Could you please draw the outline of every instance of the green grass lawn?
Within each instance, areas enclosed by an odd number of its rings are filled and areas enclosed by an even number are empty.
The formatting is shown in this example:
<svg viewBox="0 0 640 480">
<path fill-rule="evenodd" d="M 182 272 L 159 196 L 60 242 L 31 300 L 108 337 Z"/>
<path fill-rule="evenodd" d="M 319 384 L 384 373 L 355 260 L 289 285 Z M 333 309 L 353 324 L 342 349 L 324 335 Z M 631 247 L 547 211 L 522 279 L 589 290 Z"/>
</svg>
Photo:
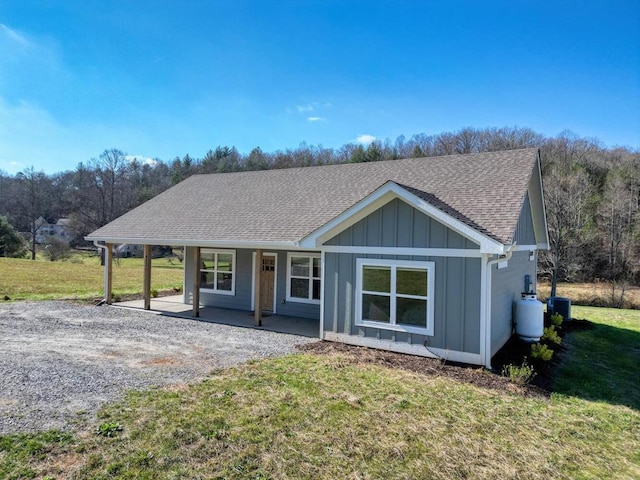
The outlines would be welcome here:
<svg viewBox="0 0 640 480">
<path fill-rule="evenodd" d="M 572 317 L 579 319 L 587 319 L 594 323 L 594 329 L 574 332 L 566 338 L 564 344 L 568 350 L 565 360 L 559 369 L 555 387 L 556 391 L 590 400 L 625 405 L 640 412 L 640 310 L 625 310 L 606 308 L 572 306 Z"/>
<path fill-rule="evenodd" d="M 320 355 L 303 354 L 258 361 L 212 374 L 210 378 L 197 384 L 131 393 L 124 402 L 105 406 L 97 423 L 72 434 L 51 432 L 0 437 L 0 478 L 110 478 L 351 479 L 473 478 L 478 479 L 565 479 L 640 478 L 640 424 L 638 366 L 640 323 L 639 312 L 576 307 L 574 316 L 592 319 L 596 328 L 568 334 L 564 363 L 557 376 L 556 391 L 549 399 L 481 388 L 447 377 L 428 376 L 370 364 L 357 364 L 344 354 Z M 113 436 L 97 435 L 94 430 L 102 423 L 104 432 L 113 431 Z"/>
<path fill-rule="evenodd" d="M 100 298 L 104 297 L 104 267 L 100 266 L 100 259 L 96 254 L 77 253 L 70 260 L 53 262 L 39 258 L 35 261 L 0 257 L 0 299 L 6 296 L 13 300 L 78 299 L 82 300 Z M 114 261 L 113 280 L 113 295 L 134 294 L 142 293 L 143 273 L 143 258 L 127 258 Z M 183 279 L 183 265 L 174 259 L 171 264 L 167 258 L 152 259 L 152 290 L 168 290 L 182 287 Z"/>
</svg>

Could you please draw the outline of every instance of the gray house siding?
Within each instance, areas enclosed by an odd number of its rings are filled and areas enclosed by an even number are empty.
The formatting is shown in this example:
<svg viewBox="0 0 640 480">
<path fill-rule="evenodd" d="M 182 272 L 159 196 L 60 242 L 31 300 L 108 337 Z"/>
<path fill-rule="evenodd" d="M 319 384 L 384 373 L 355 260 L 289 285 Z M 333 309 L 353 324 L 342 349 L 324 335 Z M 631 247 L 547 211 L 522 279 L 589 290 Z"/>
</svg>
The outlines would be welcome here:
<svg viewBox="0 0 640 480">
<path fill-rule="evenodd" d="M 437 348 L 474 353 L 479 353 L 480 343 L 480 286 L 481 258 L 427 257 L 326 253 L 325 258 L 325 267 L 324 330 L 330 332 L 369 337 L 413 344 L 425 344 Z M 430 337 L 369 327 L 355 327 L 356 258 L 378 258 L 435 262 L 435 293 L 434 304 L 435 314 L 434 336 Z"/>
<path fill-rule="evenodd" d="M 491 319 L 492 355 L 498 351 L 510 337 L 513 330 L 514 308 L 515 302 L 521 298 L 521 293 L 524 289 L 524 276 L 529 274 L 533 283 L 531 288 L 535 288 L 536 276 L 536 260 L 529 261 L 529 251 L 518 251 L 513 254 L 506 268 L 497 269 L 497 265 L 492 266 L 491 295 Z"/>
<path fill-rule="evenodd" d="M 250 311 L 251 307 L 252 271 L 252 251 L 244 249 L 215 249 L 218 250 L 231 250 L 236 252 L 235 280 L 235 295 L 218 294 L 201 291 L 200 296 L 200 301 L 202 305 L 216 307 Z M 184 261 L 185 271 L 185 281 L 184 289 L 185 297 L 190 304 L 192 302 L 194 273 L 193 269 L 194 251 L 194 247 L 186 247 Z"/>
<path fill-rule="evenodd" d="M 528 193 L 525 197 L 515 232 L 514 239 L 517 245 L 536 245 L 534 226 L 529 196 Z"/>
<path fill-rule="evenodd" d="M 479 249 L 478 245 L 412 207 L 399 199 L 395 199 L 329 240 L 324 244 L 335 246 L 370 246 L 393 247 L 435 248 L 454 248 Z"/>
<path fill-rule="evenodd" d="M 480 314 L 481 258 L 436 257 L 396 255 L 373 255 L 326 252 L 325 259 L 324 331 L 359 336 L 471 353 L 480 353 Z M 356 258 L 380 258 L 398 260 L 435 261 L 434 336 L 429 336 L 399 332 L 371 327 L 355 326 L 356 278 Z M 389 247 L 475 249 L 477 245 L 403 202 L 394 200 L 328 241 L 327 245 L 342 246 L 374 246 Z"/>
<path fill-rule="evenodd" d="M 316 319 L 320 320 L 320 304 L 315 304 L 303 303 L 286 300 L 287 284 L 287 251 L 278 251 L 277 268 L 276 310 L 278 315 L 282 315 Z"/>
<path fill-rule="evenodd" d="M 236 252 L 235 281 L 235 295 L 216 294 L 202 291 L 200 295 L 201 305 L 216 307 L 250 311 L 252 302 L 253 257 L 254 249 L 228 249 Z M 316 319 L 320 319 L 320 304 L 310 304 L 286 301 L 287 277 L 287 251 L 276 251 L 277 256 L 276 287 L 276 314 Z M 194 253 L 194 247 L 186 247 L 184 262 L 186 284 L 184 286 L 185 297 L 188 302 L 192 302 L 194 269 L 193 263 Z M 222 248 L 218 250 L 228 250 Z"/>
</svg>

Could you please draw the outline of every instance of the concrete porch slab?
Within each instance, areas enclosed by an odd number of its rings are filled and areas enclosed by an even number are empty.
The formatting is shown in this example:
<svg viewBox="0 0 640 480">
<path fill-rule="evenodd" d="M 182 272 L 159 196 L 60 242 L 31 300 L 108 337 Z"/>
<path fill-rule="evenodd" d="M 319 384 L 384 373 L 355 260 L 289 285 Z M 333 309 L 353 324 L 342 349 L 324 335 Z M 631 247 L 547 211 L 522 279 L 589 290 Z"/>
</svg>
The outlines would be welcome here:
<svg viewBox="0 0 640 480">
<path fill-rule="evenodd" d="M 253 312 L 201 306 L 199 317 L 193 317 L 192 312 L 192 305 L 184 303 L 182 295 L 176 295 L 151 299 L 150 312 L 161 315 L 197 320 L 241 327 L 285 333 L 313 338 L 319 338 L 319 320 L 288 316 L 276 315 L 263 316 L 262 326 L 255 326 Z M 145 302 L 141 299 L 114 303 L 116 307 L 142 310 Z"/>
</svg>

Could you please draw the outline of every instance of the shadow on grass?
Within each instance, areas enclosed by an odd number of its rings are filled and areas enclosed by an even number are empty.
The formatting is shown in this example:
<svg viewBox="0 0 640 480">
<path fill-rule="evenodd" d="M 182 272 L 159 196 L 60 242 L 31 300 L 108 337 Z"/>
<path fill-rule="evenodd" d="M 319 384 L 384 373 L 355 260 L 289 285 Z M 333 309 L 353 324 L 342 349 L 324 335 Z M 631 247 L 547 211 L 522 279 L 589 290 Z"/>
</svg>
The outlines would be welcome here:
<svg viewBox="0 0 640 480">
<path fill-rule="evenodd" d="M 564 350 L 561 354 L 562 360 L 555 373 L 552 390 L 556 393 L 594 401 L 600 401 L 612 404 L 624 405 L 636 410 L 640 410 L 640 383 L 638 370 L 640 363 L 640 332 L 629 329 L 616 327 L 600 323 L 592 323 L 593 328 L 585 329 L 575 329 L 566 333 L 563 340 Z"/>
</svg>

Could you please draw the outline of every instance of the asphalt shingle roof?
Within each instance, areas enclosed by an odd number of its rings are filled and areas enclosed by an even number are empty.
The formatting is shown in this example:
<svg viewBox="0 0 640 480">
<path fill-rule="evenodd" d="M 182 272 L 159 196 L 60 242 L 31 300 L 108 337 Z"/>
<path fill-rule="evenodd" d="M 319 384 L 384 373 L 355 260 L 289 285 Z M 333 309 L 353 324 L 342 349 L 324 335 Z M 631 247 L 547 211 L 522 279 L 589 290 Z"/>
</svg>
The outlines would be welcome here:
<svg viewBox="0 0 640 480">
<path fill-rule="evenodd" d="M 511 242 L 537 156 L 537 149 L 520 150 L 352 164 L 193 176 L 90 234 L 88 239 L 106 239 L 130 243 L 144 243 L 149 240 L 162 240 L 167 243 L 202 241 L 294 242 L 299 241 L 388 182 L 392 181 L 482 233 L 505 244 Z"/>
</svg>

